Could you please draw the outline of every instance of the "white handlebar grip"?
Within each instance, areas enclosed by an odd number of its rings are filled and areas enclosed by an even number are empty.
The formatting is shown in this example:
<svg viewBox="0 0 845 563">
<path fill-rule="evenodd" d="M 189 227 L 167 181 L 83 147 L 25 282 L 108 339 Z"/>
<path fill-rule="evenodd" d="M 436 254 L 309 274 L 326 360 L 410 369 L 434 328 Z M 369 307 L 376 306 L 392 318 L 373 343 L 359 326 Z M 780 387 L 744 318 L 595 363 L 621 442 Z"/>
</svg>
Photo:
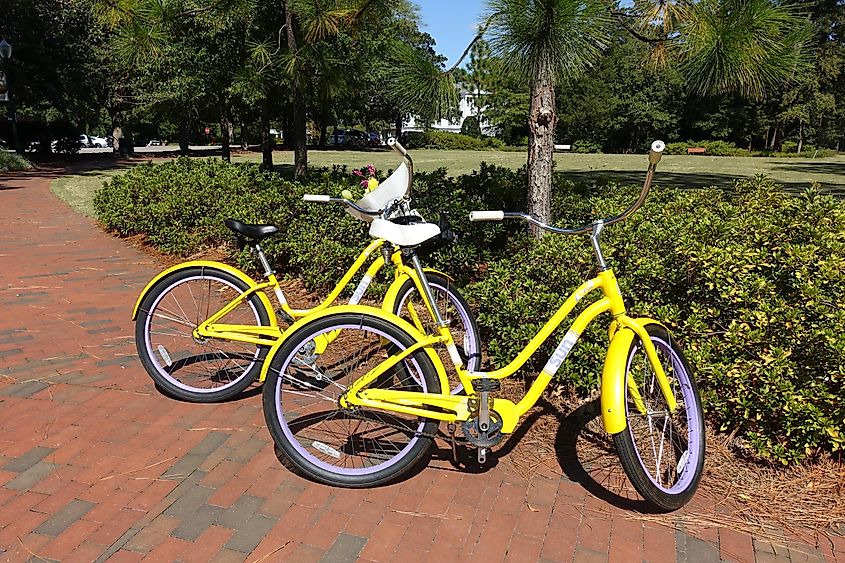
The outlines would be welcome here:
<svg viewBox="0 0 845 563">
<path fill-rule="evenodd" d="M 303 201 L 310 202 L 330 202 L 330 196 L 321 194 L 303 194 Z"/>
<path fill-rule="evenodd" d="M 651 150 L 658 153 L 662 152 L 665 148 L 665 144 L 663 141 L 659 140 L 655 140 L 652 144 L 651 146 Z"/>
<path fill-rule="evenodd" d="M 471 211 L 470 214 L 470 221 L 500 221 L 504 219 L 504 211 Z"/>
</svg>

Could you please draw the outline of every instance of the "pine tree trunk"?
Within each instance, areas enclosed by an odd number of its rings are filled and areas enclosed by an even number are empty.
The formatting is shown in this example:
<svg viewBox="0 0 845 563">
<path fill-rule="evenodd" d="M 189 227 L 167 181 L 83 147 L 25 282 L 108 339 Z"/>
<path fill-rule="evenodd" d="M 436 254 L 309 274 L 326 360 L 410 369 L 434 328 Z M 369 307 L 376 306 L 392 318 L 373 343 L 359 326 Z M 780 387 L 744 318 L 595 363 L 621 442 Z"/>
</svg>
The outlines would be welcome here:
<svg viewBox="0 0 845 563">
<path fill-rule="evenodd" d="M 130 157 L 135 157 L 134 144 L 134 135 L 132 129 L 128 126 L 123 126 L 123 137 L 121 143 L 121 148 L 125 156 Z"/>
<path fill-rule="evenodd" d="M 240 141 L 242 150 L 248 150 L 247 128 L 245 122 L 241 122 L 240 129 Z"/>
<path fill-rule="evenodd" d="M 270 101 L 266 99 L 262 101 L 261 118 L 261 135 L 262 157 L 262 163 L 261 168 L 266 171 L 273 171 L 273 140 L 270 134 Z"/>
<path fill-rule="evenodd" d="M 802 150 L 804 137 L 803 132 L 803 122 L 799 122 L 799 140 L 797 150 L 797 154 L 800 154 Z"/>
<path fill-rule="evenodd" d="M 327 125 L 324 120 L 320 125 L 319 141 L 319 145 L 322 149 L 326 147 L 327 133 Z"/>
<path fill-rule="evenodd" d="M 180 135 L 179 139 L 180 153 L 183 155 L 187 155 L 189 151 L 189 123 L 185 120 L 183 120 L 180 127 Z"/>
<path fill-rule="evenodd" d="M 231 162 L 230 137 L 230 129 L 231 125 L 228 119 L 225 115 L 222 115 L 220 120 L 221 136 L 221 158 L 227 162 Z"/>
<path fill-rule="evenodd" d="M 307 173 L 307 147 L 306 114 L 305 102 L 299 77 L 295 76 L 293 82 L 293 131 L 295 178 L 299 179 L 305 177 Z M 285 12 L 288 49 L 294 56 L 297 52 L 297 45 L 293 23 L 293 15 L 290 9 L 290 2 L 285 0 Z"/>
<path fill-rule="evenodd" d="M 402 135 L 402 131 L 403 119 L 401 113 L 397 113 L 395 121 L 395 139 L 400 140 Z"/>
<path fill-rule="evenodd" d="M 543 222 L 549 222 L 551 218 L 551 201 L 554 137 L 557 120 L 555 112 L 555 92 L 550 61 L 541 59 L 535 69 L 531 90 L 528 149 L 528 213 Z M 533 226 L 529 229 L 536 238 L 543 235 L 541 230 Z"/>
</svg>

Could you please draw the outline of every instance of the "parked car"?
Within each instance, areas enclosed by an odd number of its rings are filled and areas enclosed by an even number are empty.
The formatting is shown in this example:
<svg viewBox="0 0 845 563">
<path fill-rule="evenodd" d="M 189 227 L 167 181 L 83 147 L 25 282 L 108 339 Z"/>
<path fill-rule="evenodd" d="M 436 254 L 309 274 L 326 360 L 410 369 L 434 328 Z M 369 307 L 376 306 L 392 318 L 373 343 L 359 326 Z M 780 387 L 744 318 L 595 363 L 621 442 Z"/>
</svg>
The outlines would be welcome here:
<svg viewBox="0 0 845 563">
<path fill-rule="evenodd" d="M 93 136 L 88 136 L 88 144 L 87 146 L 91 147 L 102 148 L 106 148 L 108 145 L 107 139 L 105 137 Z"/>
<path fill-rule="evenodd" d="M 364 132 L 355 130 L 335 129 L 330 139 L 332 145 L 343 147 L 364 147 L 368 145 L 368 135 Z"/>
<path fill-rule="evenodd" d="M 368 132 L 368 146 L 373 147 L 381 146 L 383 143 L 380 134 L 376 132 Z"/>
<path fill-rule="evenodd" d="M 163 144 L 160 140 L 156 139 L 150 139 L 146 145 L 147 146 L 162 146 Z"/>
</svg>

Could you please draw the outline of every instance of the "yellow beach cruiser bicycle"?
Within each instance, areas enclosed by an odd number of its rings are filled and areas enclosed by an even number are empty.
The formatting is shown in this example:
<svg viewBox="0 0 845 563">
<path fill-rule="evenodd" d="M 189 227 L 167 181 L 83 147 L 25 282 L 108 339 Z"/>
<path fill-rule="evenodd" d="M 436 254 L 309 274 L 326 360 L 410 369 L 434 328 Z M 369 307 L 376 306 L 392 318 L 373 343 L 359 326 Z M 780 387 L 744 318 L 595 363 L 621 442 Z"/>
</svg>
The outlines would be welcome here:
<svg viewBox="0 0 845 563">
<path fill-rule="evenodd" d="M 675 510 L 692 498 L 701 477 L 705 452 L 704 420 L 699 395 L 691 369 L 677 343 L 659 321 L 629 316 L 612 269 L 606 264 L 600 245 L 600 234 L 606 226 L 624 220 L 643 204 L 664 146 L 660 141 L 653 143 L 648 171 L 640 196 L 634 204 L 619 215 L 573 229 L 554 228 L 520 212 L 473 211 L 471 221 L 521 219 L 553 234 L 589 234 L 598 267 L 597 276 L 581 284 L 509 365 L 494 371 L 478 371 L 467 367 L 455 345 L 448 321 L 433 310 L 440 332 L 433 336 L 422 334 L 410 324 L 382 310 L 358 306 L 333 307 L 294 325 L 294 331 L 268 361 L 271 367 L 263 391 L 265 417 L 275 442 L 294 466 L 313 479 L 332 485 L 351 487 L 372 486 L 394 480 L 417 464 L 428 450 L 442 420 L 450 425 L 452 437 L 459 424 L 467 442 L 477 447 L 478 461 L 484 463 L 489 449 L 515 430 L 520 417 L 533 407 L 589 323 L 603 313 L 610 313 L 609 346 L 600 383 L 602 420 L 606 431 L 612 435 L 623 468 L 637 491 L 658 509 Z M 558 328 L 575 306 L 594 291 L 600 294 L 577 317 L 521 401 L 516 403 L 493 396 L 500 386 L 500 380 L 514 374 Z M 399 239 L 423 238 L 430 224 L 395 224 L 380 218 L 380 235 L 402 247 L 402 253 L 414 263 L 421 295 L 430 293 L 415 257 L 414 244 L 402 244 Z M 460 396 L 449 393 L 448 378 L 436 347 L 445 347 L 468 394 Z M 303 357 L 303 352 L 328 334 L 339 334 L 319 356 Z M 317 384 L 308 390 L 294 383 L 303 377 Z"/>
<path fill-rule="evenodd" d="M 245 273 L 224 263 L 209 261 L 188 261 L 167 269 L 150 281 L 139 296 L 133 312 L 136 346 L 144 368 L 162 391 L 174 397 L 195 402 L 210 402 L 226 400 L 242 392 L 257 378 L 265 379 L 264 358 L 292 332 L 285 328 L 297 320 L 324 310 L 335 302 L 369 260 L 369 264 L 348 302 L 358 304 L 373 280 L 388 262 L 394 265 L 395 277 L 384 297 L 383 307 L 385 311 L 405 317 L 422 333 L 435 326 L 427 311 L 442 309 L 455 330 L 462 358 L 476 368 L 480 363 L 480 339 L 476 321 L 465 300 L 458 292 L 447 275 L 428 268 L 408 269 L 395 243 L 378 237 L 367 246 L 325 299 L 313 308 L 299 309 L 291 307 L 260 244 L 262 240 L 280 232 L 276 226 L 245 224 L 229 218 L 225 225 L 235 233 L 241 245 L 248 245 L 260 260 L 266 281 L 257 282 Z M 410 208 L 410 192 L 413 176 L 413 159 L 399 143 L 391 139 L 390 144 L 405 160 L 387 180 L 356 202 L 325 196 L 306 196 L 305 201 L 342 203 L 353 216 L 366 222 L 381 221 L 382 217 L 418 219 L 419 215 Z M 307 358 L 320 354 L 331 335 L 307 346 L 302 355 Z M 425 276 L 434 308 L 420 298 L 418 272 Z M 428 243 L 432 246 L 449 242 L 450 232 L 444 225 Z M 272 293 L 279 305 L 278 316 L 265 291 Z M 462 392 L 462 385 L 454 378 L 453 393 Z M 306 388 L 310 383 L 303 379 L 296 384 Z"/>
</svg>

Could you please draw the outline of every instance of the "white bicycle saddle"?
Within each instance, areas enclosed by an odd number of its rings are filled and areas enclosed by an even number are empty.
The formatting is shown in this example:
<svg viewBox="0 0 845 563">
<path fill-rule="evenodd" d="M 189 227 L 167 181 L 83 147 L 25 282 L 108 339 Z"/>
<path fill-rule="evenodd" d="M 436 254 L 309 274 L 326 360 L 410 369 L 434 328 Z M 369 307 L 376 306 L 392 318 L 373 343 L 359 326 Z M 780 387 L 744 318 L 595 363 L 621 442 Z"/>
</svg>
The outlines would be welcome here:
<svg viewBox="0 0 845 563">
<path fill-rule="evenodd" d="M 368 211 L 381 211 L 390 203 L 405 196 L 406 191 L 408 187 L 409 171 L 407 165 L 403 162 L 399 166 L 388 178 L 377 187 L 365 195 L 355 203 L 360 207 Z M 347 208 L 348 213 L 362 221 L 369 222 L 373 220 L 373 216 L 363 214 L 351 208 Z"/>
<path fill-rule="evenodd" d="M 427 240 L 440 234 L 442 229 L 436 224 L 424 222 L 406 225 L 398 224 L 382 218 L 373 218 L 369 232 L 371 237 L 383 239 L 401 247 L 409 247 L 418 245 Z"/>
</svg>

